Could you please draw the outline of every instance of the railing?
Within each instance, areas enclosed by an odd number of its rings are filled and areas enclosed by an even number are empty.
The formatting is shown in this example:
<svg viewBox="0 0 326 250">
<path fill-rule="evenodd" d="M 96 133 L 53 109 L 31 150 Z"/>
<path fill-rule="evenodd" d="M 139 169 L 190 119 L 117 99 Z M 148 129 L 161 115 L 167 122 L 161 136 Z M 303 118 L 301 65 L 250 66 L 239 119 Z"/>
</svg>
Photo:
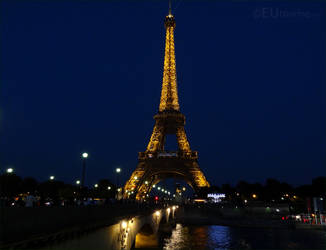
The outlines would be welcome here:
<svg viewBox="0 0 326 250">
<path fill-rule="evenodd" d="M 63 206 L 51 207 L 6 207 L 0 208 L 1 223 L 0 230 L 0 249 L 2 249 L 2 245 L 20 241 L 39 236 L 50 234 L 54 232 L 67 231 L 77 228 L 81 229 L 86 227 L 93 228 L 105 225 L 114 224 L 118 218 L 139 215 L 144 215 L 149 214 L 156 209 L 160 209 L 164 206 L 161 204 L 138 203 L 132 202 L 120 202 L 115 204 L 106 205 L 62 207 Z"/>
<path fill-rule="evenodd" d="M 175 151 L 167 152 L 169 151 L 164 151 L 160 152 L 139 152 L 138 157 L 139 160 L 151 159 L 164 158 L 174 158 L 191 159 L 193 160 L 198 158 L 198 152 L 196 151 L 187 152 Z"/>
<path fill-rule="evenodd" d="M 160 152 L 162 153 L 158 153 L 157 156 L 158 158 L 162 158 L 169 157 L 167 158 L 172 157 L 178 157 L 178 153 L 176 152 Z"/>
<path fill-rule="evenodd" d="M 292 215 L 292 219 L 293 219 L 298 222 L 305 223 L 303 224 L 322 225 L 326 225 L 326 214 L 301 214 L 297 215 Z"/>
</svg>

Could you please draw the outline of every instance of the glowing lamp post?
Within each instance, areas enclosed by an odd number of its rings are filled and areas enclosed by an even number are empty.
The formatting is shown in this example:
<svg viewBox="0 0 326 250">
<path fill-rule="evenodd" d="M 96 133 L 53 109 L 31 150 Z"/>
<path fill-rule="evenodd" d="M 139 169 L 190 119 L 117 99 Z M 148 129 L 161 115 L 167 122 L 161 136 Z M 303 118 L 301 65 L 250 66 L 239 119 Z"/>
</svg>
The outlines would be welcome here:
<svg viewBox="0 0 326 250">
<path fill-rule="evenodd" d="M 85 183 L 85 178 L 86 164 L 86 160 L 88 157 L 88 153 L 84 152 L 82 155 L 83 162 L 82 169 L 82 174 L 81 187 L 84 187 Z"/>
<path fill-rule="evenodd" d="M 1 195 L 6 194 L 7 194 L 6 185 L 7 187 L 7 179 L 5 178 L 0 184 L 0 193 Z M 6 172 L 9 176 L 10 175 L 14 173 L 14 169 L 12 168 L 8 168 L 7 170 L 6 168 Z M 0 221 L 2 222 L 4 219 L 4 213 L 0 213 Z M 5 206 L 5 202 L 1 202 L 0 200 L 0 208 L 1 210 L 1 206 Z"/>
<path fill-rule="evenodd" d="M 119 186 L 119 175 L 121 171 L 121 168 L 116 168 L 117 178 L 117 189 Z"/>
<path fill-rule="evenodd" d="M 53 180 L 55 179 L 55 176 L 49 176 L 51 177 L 48 179 Z"/>
<path fill-rule="evenodd" d="M 155 218 L 158 223 L 160 218 L 161 212 L 160 211 L 157 211 L 153 214 L 155 214 Z"/>
<path fill-rule="evenodd" d="M 121 172 L 121 167 L 120 169 L 119 167 L 115 169 L 115 171 L 117 175 L 116 184 L 116 189 L 117 187 L 116 192 L 116 199 L 118 199 L 119 201 L 120 197 L 120 193 L 121 189 L 119 187 L 119 175 Z"/>
<path fill-rule="evenodd" d="M 10 174 L 14 172 L 13 168 L 9 168 L 5 171 L 9 174 Z"/>
<path fill-rule="evenodd" d="M 127 227 L 127 222 L 126 221 L 122 221 L 121 225 L 122 229 L 126 229 Z"/>
</svg>

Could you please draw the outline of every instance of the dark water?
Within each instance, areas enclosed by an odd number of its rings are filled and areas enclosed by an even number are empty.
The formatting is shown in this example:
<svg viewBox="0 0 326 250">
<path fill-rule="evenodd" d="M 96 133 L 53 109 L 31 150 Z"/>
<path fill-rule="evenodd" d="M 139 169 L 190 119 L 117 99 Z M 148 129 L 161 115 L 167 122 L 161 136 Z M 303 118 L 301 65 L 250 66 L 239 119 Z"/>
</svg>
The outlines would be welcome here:
<svg viewBox="0 0 326 250">
<path fill-rule="evenodd" d="M 326 250 L 326 231 L 306 229 L 295 230 L 287 229 L 270 229 L 248 228 L 232 227 L 212 225 L 210 226 L 185 226 L 178 223 L 170 235 L 164 235 L 160 234 L 160 246 L 154 249 L 177 250 L 199 250 L 203 249 L 207 250 L 230 249 L 278 249 L 282 250 L 289 249 L 319 249 Z M 116 233 L 116 226 L 109 226 L 70 240 L 66 240 L 41 247 L 37 250 L 112 250 L 116 242 L 117 238 L 110 236 Z"/>
<path fill-rule="evenodd" d="M 267 229 L 245 228 L 236 228 L 224 226 L 185 226 L 178 224 L 170 236 L 163 239 L 163 249 L 170 250 L 192 249 L 196 250 L 201 249 L 322 249 L 326 249 L 326 232 L 317 230 L 301 230 L 279 229 Z"/>
</svg>

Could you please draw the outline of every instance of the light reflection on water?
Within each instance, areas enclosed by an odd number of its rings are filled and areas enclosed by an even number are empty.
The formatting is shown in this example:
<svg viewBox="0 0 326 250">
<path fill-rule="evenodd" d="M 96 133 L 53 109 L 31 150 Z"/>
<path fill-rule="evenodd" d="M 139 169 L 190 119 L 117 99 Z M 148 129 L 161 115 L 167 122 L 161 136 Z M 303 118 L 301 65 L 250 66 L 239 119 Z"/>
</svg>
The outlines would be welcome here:
<svg viewBox="0 0 326 250">
<path fill-rule="evenodd" d="M 173 230 L 171 237 L 165 240 L 164 244 L 163 249 L 167 250 L 196 249 L 207 249 L 208 246 L 213 246 L 214 244 L 214 249 L 222 249 L 229 248 L 231 243 L 229 232 L 229 227 L 219 226 L 200 226 L 192 227 L 182 226 L 181 224 L 177 224 L 175 230 Z"/>
<path fill-rule="evenodd" d="M 208 227 L 207 228 L 208 236 L 209 236 L 207 240 L 207 244 L 210 245 L 216 244 L 217 245 L 221 248 L 226 248 L 230 247 L 230 243 L 231 241 L 230 236 L 229 227 L 221 226 L 210 226 Z"/>
<path fill-rule="evenodd" d="M 165 240 L 164 244 L 163 249 L 168 250 L 178 249 L 182 249 L 186 246 L 187 246 L 189 240 L 188 238 L 189 234 L 188 229 L 187 227 L 183 227 L 181 224 L 177 224 L 175 229 L 173 230 L 170 238 L 166 239 Z"/>
<path fill-rule="evenodd" d="M 223 226 L 184 226 L 180 224 L 177 224 L 170 237 L 164 239 L 163 245 L 163 249 L 167 250 L 204 249 L 285 249 L 326 249 L 326 231 L 308 230 L 275 229 L 243 228 L 235 228 Z"/>
</svg>

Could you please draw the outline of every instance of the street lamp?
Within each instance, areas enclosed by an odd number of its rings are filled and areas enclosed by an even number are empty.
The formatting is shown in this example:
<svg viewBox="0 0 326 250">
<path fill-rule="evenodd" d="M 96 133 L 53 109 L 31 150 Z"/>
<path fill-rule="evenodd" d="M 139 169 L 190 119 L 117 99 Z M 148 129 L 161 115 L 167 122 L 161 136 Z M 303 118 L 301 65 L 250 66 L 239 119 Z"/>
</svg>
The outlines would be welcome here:
<svg viewBox="0 0 326 250">
<path fill-rule="evenodd" d="M 14 172 L 14 169 L 13 168 L 9 168 L 5 171 L 9 174 L 10 174 Z"/>
<path fill-rule="evenodd" d="M 82 177 L 81 186 L 84 187 L 85 183 L 85 178 L 86 164 L 86 160 L 88 157 L 88 153 L 84 152 L 85 153 L 82 153 L 83 162 L 82 165 L 83 163 L 82 168 Z"/>
<path fill-rule="evenodd" d="M 111 186 L 108 186 L 108 190 L 111 190 Z"/>
<path fill-rule="evenodd" d="M 80 180 L 77 180 L 76 183 L 78 186 L 80 184 Z"/>
<path fill-rule="evenodd" d="M 53 180 L 55 179 L 55 176 L 49 176 L 51 177 L 48 179 Z"/>
<path fill-rule="evenodd" d="M 116 168 L 117 178 L 117 188 L 119 185 L 119 173 L 121 172 L 121 168 Z"/>
<path fill-rule="evenodd" d="M 1 180 L 0 187 L 0 194 L 5 195 L 5 196 L 9 194 L 6 192 L 10 190 L 7 190 L 7 178 L 4 178 L 2 182 Z M 3 224 L 3 222 L 5 219 L 5 214 L 6 213 L 2 212 L 0 214 L 0 220 Z M 7 170 L 6 168 L 6 173 L 9 175 L 13 173 L 14 171 L 14 169 L 12 168 L 8 168 Z M 4 202 L 0 202 L 0 210 L 2 206 L 5 206 L 5 200 L 2 201 Z"/>
<path fill-rule="evenodd" d="M 94 187 L 97 188 L 98 188 L 98 184 L 95 184 Z"/>
<path fill-rule="evenodd" d="M 126 221 L 122 221 L 121 225 L 123 229 L 126 229 L 127 227 L 127 222 Z"/>
</svg>

